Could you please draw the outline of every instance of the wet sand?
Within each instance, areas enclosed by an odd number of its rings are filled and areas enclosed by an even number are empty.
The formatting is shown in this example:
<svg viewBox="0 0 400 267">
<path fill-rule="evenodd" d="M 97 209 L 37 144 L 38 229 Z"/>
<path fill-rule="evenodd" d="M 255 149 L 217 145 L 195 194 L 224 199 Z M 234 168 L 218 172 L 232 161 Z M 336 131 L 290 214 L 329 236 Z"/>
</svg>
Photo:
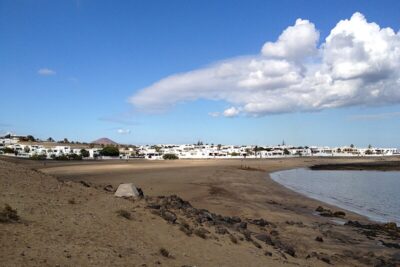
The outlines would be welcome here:
<svg viewBox="0 0 400 267">
<path fill-rule="evenodd" d="M 167 266 L 180 266 L 184 264 L 200 266 L 278 266 L 282 265 L 323 266 L 327 264 L 321 255 L 328 259 L 331 264 L 341 266 L 373 266 L 383 261 L 390 262 L 400 250 L 383 246 L 378 240 L 391 240 L 388 236 L 369 237 L 356 228 L 337 224 L 334 220 L 354 220 L 364 223 L 370 223 L 367 218 L 346 211 L 345 219 L 337 219 L 319 216 L 314 210 L 321 205 L 334 211 L 338 209 L 288 190 L 270 179 L 268 173 L 284 169 L 313 166 L 317 164 L 377 161 L 372 158 L 293 158 L 288 159 L 232 160 L 195 160 L 161 161 L 132 160 L 128 161 L 68 162 L 47 162 L 45 166 L 43 162 L 17 161 L 10 163 L 2 162 L 2 166 L 17 180 L 22 178 L 20 172 L 29 174 L 31 169 L 38 169 L 40 173 L 32 172 L 43 179 L 58 179 L 54 183 L 71 185 L 71 193 L 80 199 L 86 199 L 83 206 L 99 216 L 103 213 L 115 212 L 115 207 L 120 205 L 129 206 L 124 200 L 114 198 L 100 189 L 109 184 L 116 188 L 119 183 L 131 182 L 143 189 L 145 195 L 152 197 L 175 194 L 188 201 L 198 209 L 205 209 L 213 213 L 250 219 L 262 218 L 272 223 L 281 241 L 291 245 L 296 250 L 296 257 L 283 256 L 273 247 L 265 245 L 260 249 L 244 242 L 235 245 L 222 238 L 215 241 L 183 236 L 177 228 L 156 217 L 145 208 L 145 203 L 136 200 L 136 212 L 141 214 L 143 220 L 131 222 L 129 228 L 135 226 L 145 244 L 134 258 L 149 266 L 158 265 L 157 260 Z M 109 216 L 103 220 L 107 227 L 102 231 L 103 239 L 114 244 L 119 242 L 125 236 L 117 233 L 117 227 L 122 227 L 120 219 Z M 29 204 L 8 193 L 2 196 L 1 203 L 9 203 L 24 211 Z M 165 260 L 157 254 L 157 248 L 162 244 L 169 247 L 176 256 L 172 259 Z M 90 217 L 86 225 L 78 228 L 82 233 L 99 235 L 90 231 Z M 68 258 L 59 255 L 50 262 L 68 262 Z M 69 242 L 76 245 L 80 239 L 71 234 Z M 78 183 L 70 183 L 84 181 L 92 185 L 88 190 Z M 13 188 L 10 192 L 19 190 L 18 186 L 8 183 L 7 189 Z M 150 222 L 158 221 L 152 228 L 144 224 L 146 220 Z M 71 209 L 68 204 L 59 205 L 62 211 Z M 101 260 L 101 256 L 93 251 L 95 260 Z M 76 263 L 88 263 L 78 256 Z M 323 242 L 315 241 L 316 236 L 323 237 Z M 273 256 L 264 256 L 266 250 L 272 252 Z M 399 160 L 395 158 L 384 158 L 385 161 Z M 9 240 L 3 234 L 0 241 Z M 33 191 L 32 197 L 42 193 Z M 126 261 L 120 260 L 122 265 L 129 265 Z M 49 234 L 53 232 L 53 226 L 48 229 Z M 78 214 L 67 214 L 73 218 Z M 62 193 L 55 198 L 65 197 Z M 399 243 L 398 239 L 389 241 Z M 39 249 L 43 254 L 44 246 Z M 15 175 L 10 169 L 16 169 Z M 19 247 L 19 242 L 12 247 Z M 105 253 L 109 257 L 115 257 L 110 254 Z M 209 261 L 203 261 L 205 256 Z"/>
</svg>

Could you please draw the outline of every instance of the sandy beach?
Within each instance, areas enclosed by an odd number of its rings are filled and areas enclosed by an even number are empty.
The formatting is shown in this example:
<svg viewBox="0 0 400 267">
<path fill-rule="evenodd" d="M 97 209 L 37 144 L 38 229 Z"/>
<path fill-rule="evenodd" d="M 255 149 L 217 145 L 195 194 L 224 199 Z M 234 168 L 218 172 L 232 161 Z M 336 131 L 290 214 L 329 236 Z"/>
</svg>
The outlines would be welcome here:
<svg viewBox="0 0 400 267">
<path fill-rule="evenodd" d="M 5 265 L 85 266 L 92 265 L 139 266 L 325 266 L 396 266 L 400 260 L 399 249 L 386 244 L 399 244 L 399 237 L 375 229 L 375 236 L 359 227 L 338 224 L 337 222 L 358 221 L 363 225 L 373 223 L 361 216 L 347 211 L 344 218 L 321 217 L 315 211 L 318 205 L 336 212 L 340 209 L 303 196 L 289 190 L 271 180 L 268 173 L 285 169 L 331 163 L 395 161 L 399 158 L 290 158 L 286 159 L 234 160 L 199 160 L 153 161 L 137 160 L 123 161 L 45 162 L 6 159 L 0 162 L 1 205 L 8 204 L 18 211 L 22 221 L 14 224 L 1 224 L 1 254 Z M 246 229 L 228 223 L 223 225 L 230 234 L 221 234 L 219 225 L 213 218 L 206 222 L 201 222 L 189 216 L 186 210 L 173 206 L 169 209 L 176 214 L 177 220 L 171 223 L 149 206 L 159 203 L 162 196 L 176 195 L 189 203 L 194 211 L 204 210 L 215 215 L 237 217 L 247 224 Z M 102 189 L 109 184 L 115 189 L 119 184 L 131 182 L 143 189 L 146 199 L 136 201 L 115 198 L 112 193 Z M 193 230 L 206 229 L 205 238 L 182 231 L 182 224 Z M 133 217 L 129 219 L 118 216 L 117 211 L 122 209 L 128 211 Z M 264 219 L 269 224 L 262 226 L 254 222 Z M 168 257 L 159 252 L 162 247 L 169 251 Z M 259 235 L 268 236 L 272 241 L 266 240 Z M 233 242 L 231 236 L 235 237 L 237 242 Z"/>
</svg>

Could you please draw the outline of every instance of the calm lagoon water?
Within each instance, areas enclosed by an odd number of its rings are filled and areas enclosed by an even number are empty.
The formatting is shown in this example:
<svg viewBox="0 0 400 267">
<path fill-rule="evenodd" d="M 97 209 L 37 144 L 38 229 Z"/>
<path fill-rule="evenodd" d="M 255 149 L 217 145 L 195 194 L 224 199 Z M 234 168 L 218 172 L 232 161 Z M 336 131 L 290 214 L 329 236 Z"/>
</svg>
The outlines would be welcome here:
<svg viewBox="0 0 400 267">
<path fill-rule="evenodd" d="M 272 179 L 288 188 L 312 198 L 361 214 L 375 221 L 384 222 L 393 221 L 400 225 L 400 172 L 396 171 L 391 172 L 373 171 L 341 171 L 337 170 L 331 171 L 315 171 L 308 169 L 302 168 L 276 172 L 271 174 Z"/>
</svg>

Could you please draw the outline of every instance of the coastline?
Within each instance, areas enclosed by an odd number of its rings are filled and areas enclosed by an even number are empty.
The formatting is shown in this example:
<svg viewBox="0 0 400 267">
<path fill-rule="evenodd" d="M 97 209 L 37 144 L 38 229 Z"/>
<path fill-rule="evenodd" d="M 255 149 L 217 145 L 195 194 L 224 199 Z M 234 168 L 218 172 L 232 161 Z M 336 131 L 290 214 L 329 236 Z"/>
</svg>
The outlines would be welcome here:
<svg viewBox="0 0 400 267">
<path fill-rule="evenodd" d="M 329 194 L 317 193 L 321 191 L 316 191 L 310 188 L 304 187 L 303 188 L 295 183 L 293 184 L 280 178 L 281 174 L 284 178 L 286 175 L 293 178 L 290 172 L 299 170 L 301 172 L 308 171 L 304 168 L 296 168 L 294 169 L 274 172 L 270 174 L 270 178 L 282 186 L 288 189 L 298 193 L 306 197 L 325 203 L 325 205 L 331 205 L 336 207 L 336 209 L 341 209 L 347 212 L 347 213 L 351 212 L 359 215 L 364 217 L 368 220 L 374 223 L 385 223 L 394 222 L 400 225 L 400 220 L 396 218 L 396 214 L 391 214 L 383 213 L 376 207 L 374 208 L 366 206 L 360 206 L 362 203 L 353 204 L 354 201 L 357 203 L 357 200 L 348 200 L 344 201 L 342 197 L 338 195 L 334 196 Z M 382 172 L 382 170 L 376 171 L 371 169 L 363 170 L 357 170 L 351 169 L 351 171 L 374 172 Z M 338 171 L 344 171 L 341 169 L 336 169 L 330 168 L 326 170 L 335 172 Z M 310 167 L 309 171 L 319 173 L 312 168 L 311 168 Z M 318 169 L 319 172 L 322 169 Z M 289 170 L 289 173 L 285 172 Z M 345 171 L 350 171 L 346 169 Z"/>
<path fill-rule="evenodd" d="M 44 225 L 46 230 L 40 239 L 52 238 L 53 232 L 68 229 L 74 233 L 79 230 L 79 236 L 87 236 L 94 240 L 93 248 L 101 246 L 105 242 L 117 248 L 119 243 L 124 243 L 127 235 L 134 236 L 140 235 L 140 247 L 133 248 L 141 253 L 129 256 L 152 267 L 157 260 L 169 266 L 177 266 L 187 264 L 199 266 L 241 266 L 245 265 L 258 266 L 272 265 L 277 266 L 326 266 L 324 259 L 336 265 L 347 266 L 372 266 L 378 258 L 387 263 L 397 250 L 385 247 L 370 239 L 354 227 L 339 225 L 328 218 L 316 215 L 314 211 L 320 205 L 330 209 L 337 210 L 336 206 L 328 205 L 295 192 L 274 181 L 269 177 L 269 173 L 279 170 L 310 166 L 319 163 L 350 161 L 346 159 L 299 158 L 295 159 L 251 160 L 245 162 L 228 160 L 204 161 L 175 161 L 151 162 L 147 161 L 72 163 L 55 162 L 44 165 L 40 162 L 0 163 L 6 170 L 2 183 L 9 191 L 0 197 L 1 203 L 8 203 L 21 212 L 21 216 L 33 221 L 43 221 L 35 227 Z M 142 188 L 146 196 L 153 199 L 162 196 L 177 195 L 198 209 L 202 209 L 225 216 L 237 216 L 243 219 L 250 220 L 262 218 L 270 223 L 268 233 L 271 237 L 291 246 L 297 254 L 293 257 L 265 243 L 261 249 L 245 241 L 239 241 L 239 246 L 220 236 L 216 239 L 202 240 L 197 237 L 185 237 L 176 226 L 167 224 L 151 213 L 142 202 L 134 202 L 134 213 L 137 218 L 128 224 L 135 228 L 126 228 L 128 223 L 115 217 L 115 208 L 124 206 L 132 211 L 131 202 L 115 198 L 103 190 L 104 185 L 110 184 L 115 188 L 123 182 L 131 182 Z M 22 227 L 17 231 L 37 247 L 37 254 L 48 248 L 48 243 L 39 243 L 36 234 L 38 230 Z M 7 251 L 9 262 L 13 262 L 20 252 L 21 245 L 13 241 L 9 243 L 3 241 L 14 229 L 7 225 L 8 234 L 1 237 Z M 90 265 L 85 258 L 76 258 L 82 241 L 81 238 L 68 239 L 76 250 L 70 247 L 69 251 L 76 264 Z M 107 253 L 101 255 L 94 251 L 90 252 L 93 262 L 102 262 L 105 256 L 118 261 L 127 263 L 123 252 L 121 259 L 106 248 Z M 160 246 L 168 247 L 176 256 L 174 260 L 160 258 L 153 250 Z M 49 243 L 57 250 L 51 263 L 55 263 L 59 260 L 71 262 L 70 258 L 56 253 L 66 245 L 60 240 L 60 245 L 54 240 Z M 346 212 L 346 220 L 358 221 L 362 223 L 372 223 L 367 218 L 351 212 Z M 39 206 L 27 196 L 21 199 L 18 195 L 29 187 L 33 198 L 46 199 Z M 46 190 L 40 189 L 49 178 L 55 193 L 50 196 L 45 194 Z M 44 209 L 43 214 L 54 214 L 54 221 L 38 212 L 30 214 L 30 209 L 37 210 Z M 30 185 L 30 178 L 26 180 L 27 174 L 38 177 L 36 187 Z M 80 205 L 60 204 L 68 201 L 72 194 Z M 99 222 L 106 230 L 93 231 Z M 248 227 L 252 231 L 260 231 L 261 228 Z M 323 243 L 314 240 L 319 236 L 323 238 Z M 212 236 L 214 230 L 205 225 Z M 83 186 L 81 181 L 85 181 L 90 187 Z M 92 215 L 99 221 L 93 224 Z M 10 183 L 10 176 L 17 182 Z M 120 232 L 122 228 L 131 233 Z M 58 220 L 63 220 L 61 229 Z M 54 209 L 49 207 L 54 201 Z M 272 252 L 272 256 L 264 256 L 268 253 Z M 204 263 L 204 254 L 208 260 Z M 84 224 L 79 223 L 84 217 Z M 188 255 L 188 245 L 191 251 Z M 21 188 L 24 183 L 28 184 Z"/>
</svg>

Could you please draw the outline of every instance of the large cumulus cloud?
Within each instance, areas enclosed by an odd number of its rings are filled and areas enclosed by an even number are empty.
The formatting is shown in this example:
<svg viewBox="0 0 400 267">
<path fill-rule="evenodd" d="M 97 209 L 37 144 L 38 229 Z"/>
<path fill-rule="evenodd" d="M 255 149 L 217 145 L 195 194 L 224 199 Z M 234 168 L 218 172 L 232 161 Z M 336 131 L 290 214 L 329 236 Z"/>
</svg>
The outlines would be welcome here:
<svg viewBox="0 0 400 267">
<path fill-rule="evenodd" d="M 319 34 L 314 24 L 307 20 L 298 19 L 295 24 L 283 31 L 276 42 L 268 42 L 264 44 L 259 55 L 240 57 L 219 62 L 208 67 L 167 77 L 139 91 L 129 99 L 137 109 L 148 111 L 163 111 L 177 103 L 199 99 L 222 100 L 230 104 L 228 109 L 217 113 L 230 117 L 236 116 L 242 113 L 255 116 L 302 111 L 312 111 L 330 108 L 357 105 L 376 105 L 400 103 L 400 33 L 388 28 L 381 28 L 375 23 L 368 22 L 362 14 L 356 13 L 349 19 L 340 21 L 331 31 L 324 41 L 319 45 Z"/>
</svg>

